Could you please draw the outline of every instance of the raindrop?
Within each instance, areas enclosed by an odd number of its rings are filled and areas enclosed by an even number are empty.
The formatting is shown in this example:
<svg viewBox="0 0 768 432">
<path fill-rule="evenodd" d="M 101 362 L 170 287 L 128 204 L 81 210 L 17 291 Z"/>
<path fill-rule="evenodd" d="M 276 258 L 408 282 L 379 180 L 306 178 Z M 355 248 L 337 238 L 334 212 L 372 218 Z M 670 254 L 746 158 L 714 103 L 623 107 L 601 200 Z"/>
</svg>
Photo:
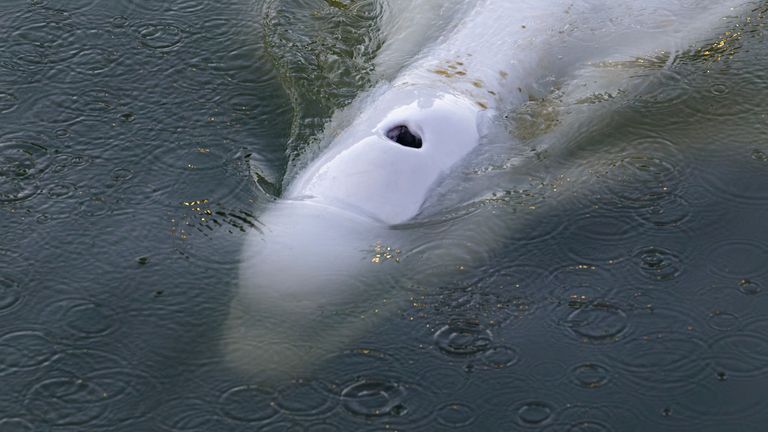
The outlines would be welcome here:
<svg viewBox="0 0 768 432">
<path fill-rule="evenodd" d="M 124 28 L 130 20 L 125 16 L 114 16 L 110 21 L 111 26 L 115 28 Z"/>
<path fill-rule="evenodd" d="M 471 356 L 486 351 L 491 347 L 492 337 L 490 330 L 484 328 L 478 320 L 455 320 L 443 327 L 435 333 L 434 338 L 435 343 L 440 350 L 447 354 L 457 356 Z"/>
<path fill-rule="evenodd" d="M 736 329 L 740 323 L 739 317 L 734 314 L 717 310 L 710 313 L 707 320 L 709 326 L 717 330 L 724 331 L 728 331 Z"/>
<path fill-rule="evenodd" d="M 347 410 L 354 414 L 366 416 L 383 416 L 394 412 L 392 410 L 402 411 L 402 402 L 405 396 L 405 388 L 398 383 L 391 381 L 373 380 L 365 379 L 356 382 L 345 388 L 341 393 L 341 397 L 343 405 Z"/>
<path fill-rule="evenodd" d="M 759 294 L 762 290 L 761 285 L 749 279 L 743 279 L 738 282 L 738 288 L 740 292 L 746 295 L 750 295 L 750 296 Z"/>
<path fill-rule="evenodd" d="M 127 168 L 116 168 L 112 170 L 111 175 L 112 180 L 119 182 L 125 181 L 133 177 L 133 171 Z"/>
<path fill-rule="evenodd" d="M 518 408 L 517 412 L 520 422 L 525 426 L 533 426 L 538 427 L 549 423 L 553 417 L 553 409 L 551 405 L 546 402 L 540 401 L 532 401 L 524 404 Z"/>
<path fill-rule="evenodd" d="M 603 387 L 608 383 L 610 376 L 610 370 L 599 364 L 591 363 L 579 364 L 570 371 L 576 384 L 583 388 L 594 389 Z"/>
<path fill-rule="evenodd" d="M 181 44 L 184 39 L 184 32 L 180 27 L 174 24 L 166 23 L 153 23 L 142 25 L 139 29 L 139 33 L 140 43 L 144 46 L 156 50 L 166 50 L 171 49 Z"/>
<path fill-rule="evenodd" d="M 639 267 L 642 273 L 648 278 L 655 281 L 669 281 L 678 277 L 682 271 L 682 264 L 678 256 L 672 252 L 663 248 L 649 247 L 640 250 L 634 254 L 635 259 L 639 261 Z"/>
<path fill-rule="evenodd" d="M 60 182 L 62 183 L 55 183 L 48 187 L 47 192 L 48 197 L 54 199 L 64 198 L 72 194 L 76 190 L 76 186 L 70 183 Z"/>
<path fill-rule="evenodd" d="M 130 123 L 136 120 L 136 116 L 134 113 L 130 112 L 125 112 L 127 113 L 124 113 L 119 116 L 120 120 L 126 123 Z"/>
<path fill-rule="evenodd" d="M 476 418 L 475 410 L 471 406 L 461 403 L 448 403 L 438 408 L 436 416 L 437 418 L 437 422 L 445 426 L 453 428 L 458 428 L 467 426 L 474 422 Z"/>
<path fill-rule="evenodd" d="M 714 95 L 719 96 L 723 96 L 729 93 L 729 88 L 727 84 L 723 83 L 715 83 L 710 86 L 710 92 Z"/>
<path fill-rule="evenodd" d="M 501 346 L 497 346 L 491 348 L 484 353 L 482 357 L 482 361 L 484 365 L 491 369 L 503 369 L 512 366 L 518 362 L 519 356 L 516 350 L 510 347 Z"/>
<path fill-rule="evenodd" d="M 587 306 L 581 307 L 570 313 L 564 324 L 576 335 L 592 342 L 614 342 L 625 332 L 628 326 L 626 313 L 618 306 L 606 303 L 593 303 Z"/>
</svg>

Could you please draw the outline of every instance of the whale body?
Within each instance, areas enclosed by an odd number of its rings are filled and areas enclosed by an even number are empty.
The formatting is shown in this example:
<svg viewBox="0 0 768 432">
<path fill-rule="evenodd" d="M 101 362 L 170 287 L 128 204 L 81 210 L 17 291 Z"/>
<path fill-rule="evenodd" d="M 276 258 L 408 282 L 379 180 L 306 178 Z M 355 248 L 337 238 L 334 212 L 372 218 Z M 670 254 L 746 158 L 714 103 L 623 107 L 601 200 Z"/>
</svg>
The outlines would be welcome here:
<svg viewBox="0 0 768 432">
<path fill-rule="evenodd" d="M 259 229 L 247 233 L 239 270 L 239 285 L 225 329 L 224 350 L 233 363 L 247 369 L 297 373 L 372 328 L 371 311 L 383 307 L 378 301 L 390 299 L 394 278 L 418 278 L 419 266 L 384 267 L 381 260 L 399 261 L 399 253 L 408 249 L 410 238 L 419 234 L 408 226 L 442 209 L 433 196 L 461 164 L 479 154 L 505 132 L 497 118 L 556 85 L 575 95 L 596 93 L 629 77 L 608 74 L 606 80 L 583 79 L 585 70 L 593 70 L 595 65 L 660 57 L 668 58 L 714 40 L 755 3 L 729 0 L 649 0 L 643 1 L 585 0 L 576 2 L 561 0 L 388 0 L 379 24 L 384 41 L 376 59 L 375 76 L 379 83 L 351 104 L 340 126 L 332 121 L 326 128 L 325 148 L 294 177 L 279 200 L 261 212 Z M 463 257 L 473 251 L 451 251 Z M 435 251 L 435 260 L 446 258 Z M 503 232 L 491 234 L 503 240 Z"/>
</svg>

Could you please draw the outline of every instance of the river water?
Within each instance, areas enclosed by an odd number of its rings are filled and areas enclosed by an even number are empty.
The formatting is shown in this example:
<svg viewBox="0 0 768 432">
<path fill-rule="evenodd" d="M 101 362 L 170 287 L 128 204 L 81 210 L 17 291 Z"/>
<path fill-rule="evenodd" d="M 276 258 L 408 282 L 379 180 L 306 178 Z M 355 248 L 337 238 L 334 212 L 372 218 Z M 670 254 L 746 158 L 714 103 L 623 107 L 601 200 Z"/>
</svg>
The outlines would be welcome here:
<svg viewBox="0 0 768 432">
<path fill-rule="evenodd" d="M 4 0 L 0 12 L 0 226 L 0 431 L 320 431 L 349 430 L 760 431 L 768 419 L 768 56 L 763 13 L 758 9 L 729 34 L 716 35 L 701 50 L 639 73 L 647 88 L 642 93 L 598 95 L 582 104 L 604 106 L 590 119 L 546 94 L 510 115 L 516 126 L 509 132 L 530 149 L 527 163 L 474 167 L 494 185 L 441 223 L 446 233 L 463 218 L 511 221 L 478 268 L 424 269 L 434 275 L 407 289 L 408 297 L 372 328 L 300 374 L 276 381 L 258 373 L 270 365 L 233 366 L 222 352 L 224 329 L 236 291 L 240 248 L 247 234 L 258 228 L 257 208 L 279 196 L 283 181 L 334 112 L 371 84 L 371 61 L 380 45 L 376 25 L 381 9 L 373 0 L 290 0 L 214 2 L 209 0 Z M 555 136 L 562 145 L 543 146 Z M 558 128 L 568 118 L 577 126 Z"/>
</svg>

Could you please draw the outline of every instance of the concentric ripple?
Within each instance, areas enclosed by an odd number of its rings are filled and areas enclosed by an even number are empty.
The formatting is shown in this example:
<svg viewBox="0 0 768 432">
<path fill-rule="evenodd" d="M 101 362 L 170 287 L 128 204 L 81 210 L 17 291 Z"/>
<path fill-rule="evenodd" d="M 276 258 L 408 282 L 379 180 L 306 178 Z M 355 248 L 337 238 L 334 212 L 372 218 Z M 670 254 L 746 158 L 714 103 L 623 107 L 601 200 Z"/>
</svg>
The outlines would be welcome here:
<svg viewBox="0 0 768 432">
<path fill-rule="evenodd" d="M 706 353 L 708 348 L 702 341 L 690 334 L 667 332 L 660 332 L 625 340 L 616 346 L 610 356 L 613 364 L 617 366 L 616 374 L 633 390 L 645 395 L 681 395 L 696 385 L 707 371 Z"/>
<path fill-rule="evenodd" d="M 406 392 L 405 387 L 394 381 L 369 379 L 365 379 L 353 383 L 344 388 L 341 393 L 342 405 L 350 412 L 357 415 L 367 416 L 402 415 L 405 408 L 402 404 L 404 400 Z"/>
<path fill-rule="evenodd" d="M 460 428 L 465 427 L 473 423 L 477 419 L 477 414 L 472 406 L 462 403 L 455 402 L 457 403 L 447 403 L 437 409 L 436 418 L 438 423 L 449 428 Z"/>
<path fill-rule="evenodd" d="M 653 281 L 664 282 L 673 280 L 680 276 L 684 269 L 683 263 L 677 254 L 670 250 L 658 247 L 647 247 L 639 250 L 634 254 L 634 258 L 642 275 L 648 280 Z"/>
<path fill-rule="evenodd" d="M 0 375 L 10 372 L 35 369 L 40 368 L 52 360 L 57 353 L 58 349 L 52 340 L 38 330 L 19 330 L 0 336 Z"/>
<path fill-rule="evenodd" d="M 0 137 L 0 204 L 7 202 L 16 202 L 26 200 L 32 197 L 40 191 L 39 180 L 42 174 L 50 166 L 50 157 L 45 138 L 30 134 L 18 133 L 20 134 L 11 134 Z"/>
<path fill-rule="evenodd" d="M 471 356 L 487 351 L 491 346 L 493 338 L 492 333 L 481 325 L 481 323 L 475 320 L 455 320 L 439 329 L 434 336 L 434 342 L 441 352 L 451 356 L 458 356 L 462 357 Z"/>
<path fill-rule="evenodd" d="M 87 426 L 106 413 L 107 406 L 99 403 L 103 399 L 104 390 L 89 380 L 76 377 L 60 377 L 47 379 L 33 386 L 26 397 L 25 404 L 28 410 L 38 417 L 55 426 Z"/>
<path fill-rule="evenodd" d="M 219 408 L 221 413 L 226 417 L 235 421 L 248 423 L 265 421 L 280 413 L 273 403 L 276 395 L 272 390 L 267 387 L 257 386 L 242 386 L 229 389 L 223 394 L 219 400 Z"/>
<path fill-rule="evenodd" d="M 768 249 L 764 245 L 754 241 L 748 240 L 727 240 L 719 243 L 712 246 L 708 259 L 710 271 L 715 274 L 741 280 L 755 279 L 765 274 L 768 270 L 767 261 L 768 263 Z"/>
<path fill-rule="evenodd" d="M 578 386 L 589 389 L 596 389 L 605 386 L 611 380 L 611 370 L 601 364 L 593 363 L 584 363 L 575 366 L 571 370 L 572 379 Z"/>
<path fill-rule="evenodd" d="M 553 421 L 555 414 L 555 407 L 549 403 L 544 401 L 530 401 L 521 404 L 516 407 L 517 418 L 520 425 L 526 427 L 533 427 L 538 428 L 547 425 Z"/>
<path fill-rule="evenodd" d="M 278 389 L 276 398 L 274 404 L 282 411 L 289 414 L 294 417 L 309 417 L 315 419 L 321 418 L 330 414 L 336 407 L 338 403 L 338 397 L 336 389 L 330 385 L 321 381 L 309 380 L 295 380 L 295 381 Z"/>
<path fill-rule="evenodd" d="M 595 343 L 609 343 L 614 342 L 621 338 L 627 331 L 629 325 L 627 315 L 620 306 L 603 302 L 595 302 L 579 307 L 570 313 L 564 322 L 565 326 L 575 335 L 583 340 Z"/>
<path fill-rule="evenodd" d="M 190 431 L 215 430 L 219 418 L 208 402 L 190 397 L 184 397 L 172 400 L 158 408 L 157 412 L 160 416 L 159 423 L 163 429 L 175 432 Z"/>
<path fill-rule="evenodd" d="M 768 337 L 764 334 L 748 330 L 742 333 L 727 334 L 713 341 L 710 346 L 710 352 L 711 360 L 716 371 L 725 373 L 730 376 L 743 377 L 764 377 L 768 372 Z"/>
<path fill-rule="evenodd" d="M 564 244 L 574 261 L 581 262 L 606 262 L 621 258 L 625 253 L 625 249 L 631 247 L 634 238 L 643 233 L 638 228 L 636 221 L 631 217 L 614 212 L 594 210 L 582 213 L 570 219 L 560 241 Z"/>
<path fill-rule="evenodd" d="M 23 297 L 23 291 L 19 282 L 10 276 L 5 276 L 0 272 L 0 314 L 2 314 L 12 310 L 20 303 Z"/>
<path fill-rule="evenodd" d="M 0 114 L 8 113 L 16 108 L 18 104 L 18 98 L 14 93 L 4 92 L 0 91 Z"/>
<path fill-rule="evenodd" d="M 184 42 L 185 30 L 177 24 L 169 22 L 158 22 L 156 23 L 145 23 L 140 25 L 137 29 L 137 33 L 139 42 L 142 46 L 155 50 L 162 51 L 174 49 Z"/>
<path fill-rule="evenodd" d="M 36 430 L 34 425 L 27 421 L 23 419 L 19 418 L 8 417 L 0 419 L 0 431 L 7 432 L 33 432 Z"/>
<path fill-rule="evenodd" d="M 60 329 L 65 329 L 68 337 L 91 338 L 104 336 L 115 331 L 119 326 L 120 318 L 118 313 L 107 305 L 95 303 L 87 299 L 71 298 L 65 298 L 57 301 L 50 306 L 46 308 L 44 316 L 48 319 L 52 319 L 61 326 Z"/>
</svg>

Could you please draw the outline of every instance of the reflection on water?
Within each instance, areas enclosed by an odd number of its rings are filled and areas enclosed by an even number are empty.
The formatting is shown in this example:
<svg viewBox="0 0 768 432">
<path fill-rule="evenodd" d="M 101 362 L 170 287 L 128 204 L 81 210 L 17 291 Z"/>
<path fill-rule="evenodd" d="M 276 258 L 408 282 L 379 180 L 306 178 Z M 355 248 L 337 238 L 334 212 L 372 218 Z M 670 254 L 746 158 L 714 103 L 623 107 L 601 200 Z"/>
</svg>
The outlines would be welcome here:
<svg viewBox="0 0 768 432">
<path fill-rule="evenodd" d="M 0 430 L 228 431 L 261 430 L 477 430 L 618 431 L 638 430 L 759 431 L 765 422 L 768 383 L 767 236 L 763 223 L 768 215 L 768 60 L 763 21 L 756 14 L 725 52 L 685 56 L 654 75 L 645 92 L 591 103 L 611 104 L 599 121 L 570 129 L 562 146 L 534 153 L 518 172 L 508 173 L 504 161 L 471 174 L 499 180 L 482 198 L 420 228 L 420 245 L 381 265 L 407 265 L 440 246 L 461 256 L 460 239 L 451 228 L 477 219 L 514 227 L 490 253 L 481 243 L 461 246 L 485 257 L 483 268 L 446 268 L 432 261 L 419 280 L 399 281 L 408 298 L 342 347 L 324 354 L 317 368 L 283 381 L 264 381 L 253 366 L 248 374 L 224 361 L 221 337 L 236 289 L 240 248 L 247 232 L 260 228 L 258 209 L 278 192 L 283 174 L 338 106 L 347 105 L 368 82 L 370 61 L 380 43 L 375 36 L 378 3 L 310 0 L 218 3 L 206 0 L 155 2 L 144 0 L 9 0 L 0 6 L 5 38 L 0 41 L 0 339 Z M 536 129 L 525 137 L 534 150 L 551 129 Z"/>
</svg>

